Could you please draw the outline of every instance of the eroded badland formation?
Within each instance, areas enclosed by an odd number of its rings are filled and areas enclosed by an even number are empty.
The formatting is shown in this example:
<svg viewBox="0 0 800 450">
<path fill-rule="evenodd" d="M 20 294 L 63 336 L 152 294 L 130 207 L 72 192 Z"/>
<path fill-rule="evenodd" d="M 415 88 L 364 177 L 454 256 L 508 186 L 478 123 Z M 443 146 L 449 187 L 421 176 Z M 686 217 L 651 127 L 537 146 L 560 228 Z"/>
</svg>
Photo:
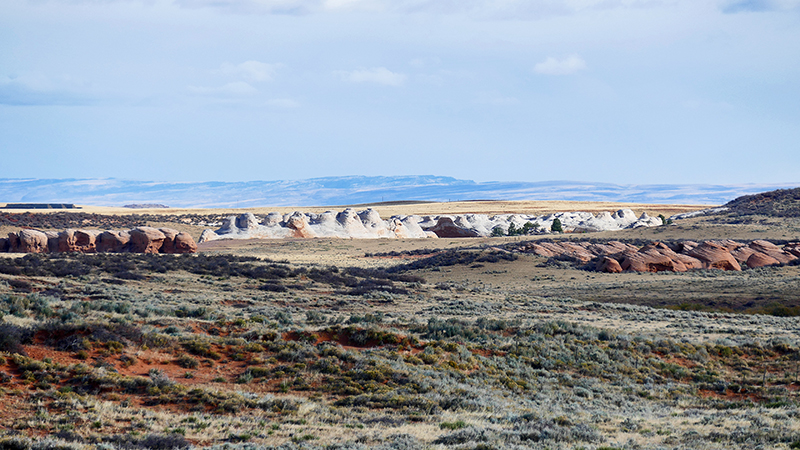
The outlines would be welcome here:
<svg viewBox="0 0 800 450">
<path fill-rule="evenodd" d="M 42 212 L 0 211 L 0 303 L 0 447 L 19 449 L 278 449 L 659 449 L 800 448 L 799 365 L 800 351 L 800 190 L 784 190 L 739 198 L 722 207 L 696 213 L 696 208 L 668 206 L 584 205 L 540 210 L 532 203 L 416 204 L 299 212 L 138 210 L 133 215 L 91 209 Z"/>
</svg>

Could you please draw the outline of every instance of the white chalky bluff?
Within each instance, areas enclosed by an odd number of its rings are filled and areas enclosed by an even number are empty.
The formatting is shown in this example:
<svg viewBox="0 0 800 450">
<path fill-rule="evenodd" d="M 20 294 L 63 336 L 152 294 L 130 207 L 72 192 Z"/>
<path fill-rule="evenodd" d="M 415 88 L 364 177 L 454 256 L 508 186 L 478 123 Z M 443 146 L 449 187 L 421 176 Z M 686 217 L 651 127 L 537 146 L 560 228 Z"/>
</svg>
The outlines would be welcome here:
<svg viewBox="0 0 800 450">
<path fill-rule="evenodd" d="M 297 238 L 354 238 L 358 239 L 397 238 L 429 238 L 459 236 L 489 236 L 494 228 L 499 226 L 505 231 L 513 223 L 516 228 L 521 228 L 528 222 L 539 225 L 539 232 L 548 233 L 555 218 L 559 219 L 565 231 L 587 232 L 658 226 L 662 224 L 659 217 L 649 217 L 645 212 L 638 217 L 631 209 L 624 209 L 614 212 L 602 212 L 597 215 L 587 212 L 564 212 L 540 216 L 517 214 L 501 214 L 497 215 L 473 214 L 427 216 L 393 216 L 386 220 L 382 219 L 374 208 L 361 211 L 348 208 L 339 213 L 328 211 L 320 214 L 296 212 L 289 214 L 270 213 L 260 221 L 251 213 L 228 217 L 217 231 L 207 229 L 202 233 L 199 243 L 222 239 L 276 239 L 292 237 Z"/>
</svg>

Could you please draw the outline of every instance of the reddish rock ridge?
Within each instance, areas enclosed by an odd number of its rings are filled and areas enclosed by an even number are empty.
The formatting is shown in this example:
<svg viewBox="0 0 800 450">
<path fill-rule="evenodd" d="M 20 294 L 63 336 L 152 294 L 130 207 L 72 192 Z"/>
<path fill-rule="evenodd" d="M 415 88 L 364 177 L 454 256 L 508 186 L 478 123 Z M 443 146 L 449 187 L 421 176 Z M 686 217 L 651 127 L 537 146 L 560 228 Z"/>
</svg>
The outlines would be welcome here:
<svg viewBox="0 0 800 450">
<path fill-rule="evenodd" d="M 685 241 L 673 244 L 655 242 L 639 247 L 617 241 L 612 241 L 605 244 L 566 241 L 554 242 L 529 243 L 520 248 L 522 252 L 531 253 L 541 256 L 571 260 L 585 264 L 595 261 L 594 269 L 602 272 L 617 273 L 625 271 L 638 272 L 652 272 L 667 271 L 682 272 L 693 269 L 713 269 L 739 271 L 744 267 L 754 268 L 788 263 L 800 259 L 800 243 L 790 243 L 781 247 L 765 240 L 758 240 L 746 243 L 729 240 L 701 242 Z"/>
<path fill-rule="evenodd" d="M 137 253 L 196 253 L 197 245 L 190 235 L 173 229 L 165 228 L 139 227 L 130 230 L 114 231 L 106 231 L 79 229 L 68 229 L 60 232 L 25 229 L 15 233 L 9 233 L 8 238 L 0 238 L 0 252 L 27 253 L 45 253 L 68 252 L 86 253 L 109 252 L 118 253 L 122 252 Z"/>
</svg>

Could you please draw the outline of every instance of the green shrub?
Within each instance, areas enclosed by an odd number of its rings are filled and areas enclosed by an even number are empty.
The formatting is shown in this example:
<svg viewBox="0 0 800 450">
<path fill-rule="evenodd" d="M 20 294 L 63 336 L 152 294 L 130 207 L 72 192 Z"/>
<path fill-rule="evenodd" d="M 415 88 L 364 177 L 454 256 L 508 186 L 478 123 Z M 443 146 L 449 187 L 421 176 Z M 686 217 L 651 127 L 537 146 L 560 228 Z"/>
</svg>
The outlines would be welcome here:
<svg viewBox="0 0 800 450">
<path fill-rule="evenodd" d="M 451 422 L 444 422 L 440 423 L 439 428 L 443 430 L 447 429 L 448 430 L 456 430 L 461 429 L 466 427 L 468 425 L 462 420 L 457 420 L 459 421 Z"/>
<path fill-rule="evenodd" d="M 191 356 L 187 355 L 182 355 L 174 361 L 180 366 L 184 368 L 191 369 L 199 367 L 199 361 L 195 358 Z"/>
</svg>

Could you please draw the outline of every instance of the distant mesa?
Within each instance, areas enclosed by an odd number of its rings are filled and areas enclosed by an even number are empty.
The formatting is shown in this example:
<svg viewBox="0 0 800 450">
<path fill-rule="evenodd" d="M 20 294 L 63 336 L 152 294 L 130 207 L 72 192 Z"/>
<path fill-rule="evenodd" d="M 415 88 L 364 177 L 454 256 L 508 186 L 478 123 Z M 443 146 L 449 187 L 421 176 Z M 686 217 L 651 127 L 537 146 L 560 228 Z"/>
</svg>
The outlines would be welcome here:
<svg viewBox="0 0 800 450">
<path fill-rule="evenodd" d="M 138 227 L 130 230 L 112 231 L 104 231 L 89 229 L 68 229 L 61 232 L 26 229 L 8 234 L 8 238 L 0 238 L 0 252 L 23 253 L 96 253 L 100 252 L 123 253 L 165 253 L 174 254 L 193 253 L 197 252 L 197 246 L 190 234 L 167 228 Z"/>
<path fill-rule="evenodd" d="M 53 203 L 8 203 L 2 209 L 80 209 L 73 204 Z"/>
<path fill-rule="evenodd" d="M 149 203 L 146 203 L 142 204 L 128 204 L 123 206 L 124 208 L 137 209 L 166 209 L 170 208 L 169 206 L 161 204 Z"/>
<path fill-rule="evenodd" d="M 540 234 L 548 234 L 555 219 L 560 221 L 565 232 L 589 232 L 660 226 L 664 223 L 657 217 L 651 217 L 644 213 L 638 216 L 631 209 L 624 209 L 614 212 L 604 212 L 597 215 L 587 212 L 563 212 L 539 216 L 519 214 L 501 214 L 495 215 L 477 214 L 393 216 L 385 220 L 372 208 L 357 212 L 354 208 L 348 208 L 341 212 L 328 211 L 320 214 L 296 212 L 288 214 L 271 213 L 261 219 L 250 213 L 228 217 L 218 230 L 205 229 L 199 240 L 200 243 L 222 239 L 336 238 L 449 238 L 488 237 L 498 227 L 506 233 L 511 226 L 520 230 L 527 225 Z"/>
</svg>

